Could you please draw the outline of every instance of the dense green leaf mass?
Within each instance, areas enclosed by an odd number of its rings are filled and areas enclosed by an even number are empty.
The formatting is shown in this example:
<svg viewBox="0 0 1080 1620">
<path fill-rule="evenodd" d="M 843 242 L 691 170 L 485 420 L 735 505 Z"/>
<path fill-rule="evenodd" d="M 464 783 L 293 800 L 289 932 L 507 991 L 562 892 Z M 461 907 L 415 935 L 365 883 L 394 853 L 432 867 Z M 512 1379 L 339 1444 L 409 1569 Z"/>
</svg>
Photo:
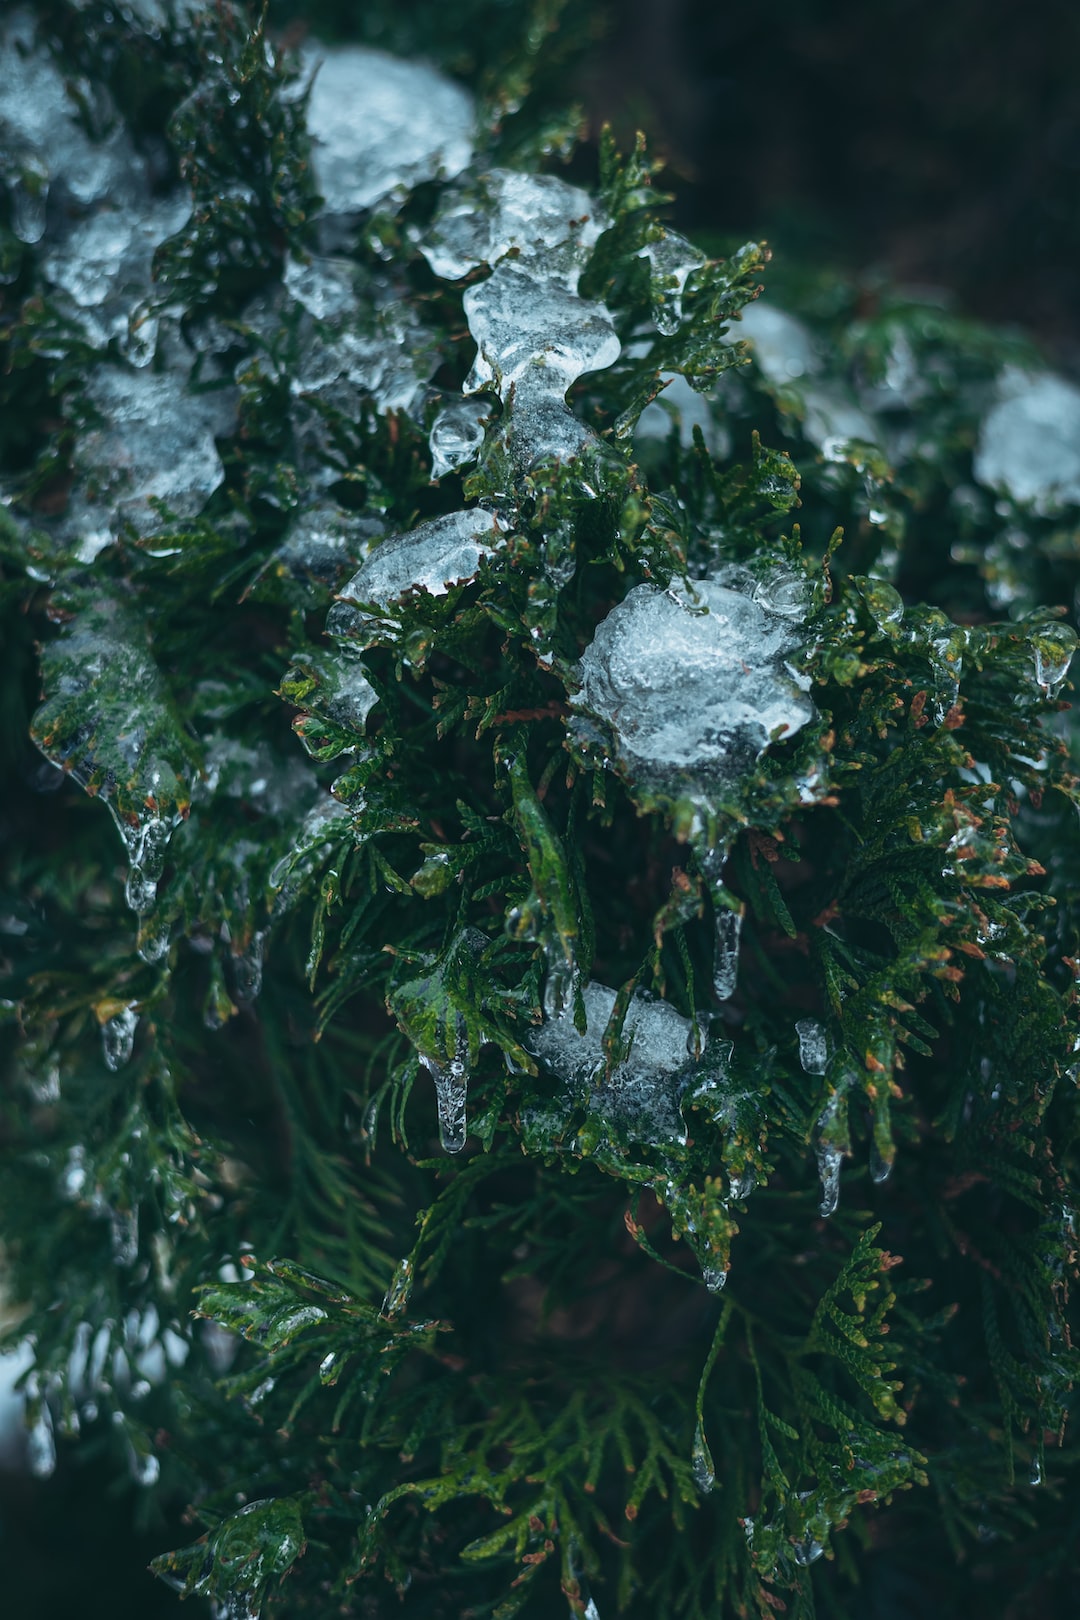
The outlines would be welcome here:
<svg viewBox="0 0 1080 1620">
<path fill-rule="evenodd" d="M 1077 732 L 1063 698 L 1080 557 L 1076 506 L 1021 502 L 973 474 L 973 456 L 1002 375 L 1042 365 L 1022 338 L 976 328 L 938 302 L 776 265 L 750 243 L 672 279 L 654 166 L 602 142 L 590 182 L 606 217 L 579 290 L 611 313 L 621 357 L 571 385 L 581 453 L 514 461 L 510 401 L 487 391 L 486 448 L 435 483 L 426 435 L 474 360 L 458 284 L 437 279 L 419 249 L 446 184 L 427 182 L 324 238 L 298 73 L 240 10 L 57 3 L 41 7 L 41 37 L 81 96 L 126 129 L 161 187 L 187 184 L 193 212 L 154 257 L 155 372 L 236 402 L 205 503 L 192 519 L 157 497 L 88 552 L 66 516 L 95 373 L 131 375 L 123 332 L 97 332 L 14 229 L 18 178 L 3 171 L 0 426 L 4 751 L 2 1216 L 8 1288 L 37 1355 L 27 1413 L 44 1469 L 52 1436 L 97 1435 L 140 1489 L 186 1502 L 203 1538 L 156 1561 L 157 1572 L 226 1615 L 611 1616 L 874 1615 L 1063 1612 L 1079 1532 L 1069 1291 L 1077 1273 L 1075 983 L 1080 972 Z M 720 767 L 637 775 L 611 726 L 584 703 L 578 660 L 607 614 L 637 586 L 672 592 L 692 629 L 706 577 L 796 624 L 789 666 L 813 717 Z M 552 101 L 558 6 L 362 7 L 367 43 L 433 51 L 481 94 L 475 167 L 560 172 L 573 126 Z M 374 612 L 366 564 L 387 540 L 480 501 L 500 517 L 473 564 Z M 403 403 L 386 404 L 385 381 L 310 374 L 346 345 L 404 365 Z M 352 264 L 343 317 L 286 294 L 307 266 Z M 358 23 L 349 7 L 311 9 L 331 38 Z M 686 1037 L 666 1069 L 649 1041 Z M 775 296 L 791 365 L 777 364 Z"/>
</svg>

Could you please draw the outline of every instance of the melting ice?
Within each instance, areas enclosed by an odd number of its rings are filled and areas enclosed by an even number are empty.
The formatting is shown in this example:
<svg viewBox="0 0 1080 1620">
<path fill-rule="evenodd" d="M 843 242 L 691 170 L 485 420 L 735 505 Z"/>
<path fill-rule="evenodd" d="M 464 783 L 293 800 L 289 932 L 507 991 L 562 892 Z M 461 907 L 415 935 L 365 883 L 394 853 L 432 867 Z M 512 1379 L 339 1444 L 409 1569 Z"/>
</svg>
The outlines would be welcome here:
<svg viewBox="0 0 1080 1620">
<path fill-rule="evenodd" d="M 464 1028 L 457 1030 L 453 1057 L 446 1061 L 421 1053 L 421 1060 L 428 1069 L 434 1083 L 441 1144 L 445 1152 L 457 1154 L 464 1148 L 467 1139 L 468 1063 L 468 1043 Z"/>
<path fill-rule="evenodd" d="M 747 593 L 715 578 L 694 583 L 696 599 L 648 584 L 635 587 L 602 621 L 580 662 L 582 688 L 579 703 L 609 727 L 617 753 L 631 778 L 666 792 L 708 798 L 729 796 L 774 738 L 791 736 L 814 717 L 815 709 L 806 692 L 809 682 L 787 662 L 800 643 L 788 615 L 771 612 Z"/>
<path fill-rule="evenodd" d="M 568 1013 L 528 1032 L 524 1045 L 565 1085 L 572 1101 L 582 1102 L 625 1137 L 655 1145 L 685 1142 L 686 1130 L 680 1110 L 682 1078 L 692 1060 L 692 1023 L 667 1002 L 636 995 L 630 1002 L 622 1033 L 623 1044 L 629 1042 L 628 1056 L 605 1078 L 604 1034 L 615 1005 L 616 991 L 592 980 L 582 988 L 587 1022 L 585 1033 L 580 1035 Z"/>
<path fill-rule="evenodd" d="M 691 274 L 706 262 L 706 255 L 676 232 L 664 229 L 661 234 L 646 243 L 638 255 L 648 259 L 650 267 L 650 288 L 653 320 L 661 334 L 671 336 L 677 332 L 682 320 L 682 301 L 684 290 Z"/>
<path fill-rule="evenodd" d="M 480 177 L 475 186 L 451 192 L 444 200 L 429 230 L 418 245 L 434 273 L 443 279 L 458 280 L 483 264 L 493 267 L 511 251 L 520 265 L 529 267 L 545 279 L 561 281 L 567 291 L 574 292 L 592 249 L 610 222 L 598 203 L 582 190 L 554 176 L 494 170 Z"/>
<path fill-rule="evenodd" d="M 386 609 L 415 588 L 433 596 L 445 595 L 451 585 L 474 579 L 482 557 L 493 555 L 505 542 L 505 534 L 496 515 L 482 507 L 444 515 L 419 525 L 414 530 L 388 538 L 376 547 L 345 587 L 338 602 L 328 615 L 327 628 L 333 635 L 362 634 L 369 619 L 363 610 L 365 605 Z"/>
<path fill-rule="evenodd" d="M 984 485 L 1006 491 L 1015 501 L 1031 505 L 1039 512 L 1051 512 L 1068 503 L 1080 503 L 1080 387 L 1051 373 L 1033 374 L 1012 366 L 1006 367 L 998 383 L 998 400 L 982 423 L 974 461 L 975 477 Z"/>
<path fill-rule="evenodd" d="M 454 178 L 472 161 L 476 111 L 470 92 L 426 64 L 399 60 L 379 50 L 349 45 L 311 48 L 303 53 L 304 68 L 315 69 L 307 113 L 308 129 L 312 139 L 315 180 L 329 215 L 352 214 L 372 207 L 393 192 L 441 177 Z"/>
<path fill-rule="evenodd" d="M 485 433 L 485 424 L 491 413 L 491 402 L 482 398 L 461 398 L 453 400 L 443 407 L 433 422 L 429 437 L 429 445 L 432 455 L 432 479 L 437 480 L 447 473 L 456 470 L 474 460 L 483 445 Z"/>
</svg>

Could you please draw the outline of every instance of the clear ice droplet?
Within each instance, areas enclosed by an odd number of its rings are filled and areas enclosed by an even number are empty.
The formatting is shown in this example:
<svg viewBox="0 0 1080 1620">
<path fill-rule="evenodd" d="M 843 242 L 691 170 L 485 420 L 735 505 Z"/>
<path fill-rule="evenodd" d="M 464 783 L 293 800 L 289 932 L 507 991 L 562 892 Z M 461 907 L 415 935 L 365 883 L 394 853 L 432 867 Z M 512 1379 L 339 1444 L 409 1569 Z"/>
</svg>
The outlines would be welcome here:
<svg viewBox="0 0 1080 1620">
<path fill-rule="evenodd" d="M 709 1494 L 714 1490 L 716 1481 L 713 1461 L 700 1420 L 695 1427 L 691 1461 L 692 1473 L 695 1484 L 702 1494 Z"/>
<path fill-rule="evenodd" d="M 1071 662 L 1077 648 L 1077 637 L 1071 626 L 1063 623 L 1052 623 L 1040 627 L 1036 633 L 1033 656 L 1036 684 L 1045 696 L 1052 697 L 1057 694 L 1068 675 Z"/>
<path fill-rule="evenodd" d="M 409 1256 L 399 1262 L 383 1301 L 381 1313 L 384 1317 L 394 1317 L 406 1309 L 410 1300 L 413 1286 L 413 1262 Z"/>
<path fill-rule="evenodd" d="M 483 398 L 463 397 L 445 405 L 434 421 L 429 436 L 429 445 L 432 455 L 432 479 L 436 480 L 474 460 L 484 442 L 485 422 L 491 412 L 491 402 Z"/>
</svg>

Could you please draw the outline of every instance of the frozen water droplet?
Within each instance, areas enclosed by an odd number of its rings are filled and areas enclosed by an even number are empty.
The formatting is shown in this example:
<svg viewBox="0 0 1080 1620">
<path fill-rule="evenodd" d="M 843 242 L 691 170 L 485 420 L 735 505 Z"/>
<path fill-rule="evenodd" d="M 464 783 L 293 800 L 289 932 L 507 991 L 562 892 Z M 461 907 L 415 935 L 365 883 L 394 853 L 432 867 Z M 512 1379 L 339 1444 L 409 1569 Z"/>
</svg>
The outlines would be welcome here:
<svg viewBox="0 0 1080 1620">
<path fill-rule="evenodd" d="M 713 985 L 717 1000 L 721 1002 L 727 1001 L 734 995 L 737 983 L 739 952 L 743 914 L 718 904 L 715 917 L 715 951 Z"/>
<path fill-rule="evenodd" d="M 170 940 L 170 922 L 167 915 L 150 915 L 143 918 L 138 932 L 137 945 L 137 953 L 144 962 L 151 964 L 161 960 L 168 952 Z"/>
<path fill-rule="evenodd" d="M 454 1057 L 447 1063 L 422 1053 L 421 1059 L 431 1074 L 434 1082 L 441 1144 L 445 1152 L 456 1154 L 464 1149 L 467 1137 L 468 1057 L 468 1043 L 464 1028 L 458 1028 Z"/>
<path fill-rule="evenodd" d="M 757 583 L 753 593 L 753 600 L 771 613 L 788 620 L 802 622 L 811 606 L 812 588 L 809 578 L 801 571 L 779 567 Z"/>
<path fill-rule="evenodd" d="M 399 1262 L 382 1304 L 381 1314 L 385 1317 L 395 1317 L 407 1309 L 411 1296 L 413 1285 L 413 1263 L 411 1257 L 406 1257 Z"/>
<path fill-rule="evenodd" d="M 271 1376 L 262 1380 L 250 1393 L 247 1398 L 248 1405 L 253 1408 L 258 1407 L 273 1391 L 276 1385 L 276 1379 Z"/>
<path fill-rule="evenodd" d="M 1068 675 L 1071 662 L 1077 648 L 1077 637 L 1070 625 L 1058 622 L 1040 626 L 1036 632 L 1033 653 L 1033 659 L 1036 683 L 1045 696 L 1052 697 L 1057 694 Z"/>
<path fill-rule="evenodd" d="M 696 1486 L 704 1494 L 711 1493 L 715 1487 L 715 1473 L 713 1461 L 704 1433 L 700 1419 L 695 1428 L 691 1461 L 693 1478 Z"/>
<path fill-rule="evenodd" d="M 883 1157 L 875 1141 L 871 1139 L 869 1154 L 869 1162 L 871 1178 L 877 1184 L 881 1184 L 888 1180 L 893 1170 L 893 1160 Z"/>
<path fill-rule="evenodd" d="M 340 1370 L 337 1366 L 337 1353 L 332 1351 L 324 1356 L 319 1365 L 319 1376 L 323 1385 L 333 1385 L 337 1380 Z"/>
<path fill-rule="evenodd" d="M 795 1026 L 799 1041 L 799 1050 L 800 1062 L 805 1072 L 814 1075 L 824 1075 L 827 1066 L 828 1052 L 826 1033 L 823 1026 L 814 1019 L 804 1019 L 798 1021 Z"/>
<path fill-rule="evenodd" d="M 1043 1481 L 1043 1470 L 1040 1456 L 1037 1452 L 1032 1459 L 1029 1475 L 1029 1484 L 1036 1487 L 1042 1485 Z"/>
<path fill-rule="evenodd" d="M 446 405 L 435 419 L 429 437 L 429 444 L 432 454 L 432 480 L 438 479 L 474 460 L 484 441 L 484 425 L 491 412 L 490 402 L 482 398 L 461 398 Z"/>
<path fill-rule="evenodd" d="M 586 1603 L 583 1615 L 583 1620 L 600 1620 L 599 1610 L 591 1594 Z"/>
<path fill-rule="evenodd" d="M 317 67 L 308 104 L 307 123 L 312 140 L 314 175 L 328 214 L 351 214 L 369 209 L 396 190 L 459 174 L 472 161 L 475 106 L 467 90 L 424 63 L 403 61 L 378 50 L 355 45 L 310 47 L 302 54 L 305 67 Z"/>
<path fill-rule="evenodd" d="M 85 1149 L 80 1143 L 69 1148 L 67 1162 L 58 1179 L 57 1191 L 60 1197 L 67 1201 L 74 1201 L 81 1196 L 86 1186 L 88 1178 L 87 1158 Z"/>
<path fill-rule="evenodd" d="M 690 275 L 706 262 L 706 256 L 683 237 L 674 231 L 665 230 L 639 250 L 639 256 L 648 259 L 650 266 L 650 290 L 653 320 L 660 334 L 670 336 L 677 332 L 682 320 L 682 297 Z"/>
<path fill-rule="evenodd" d="M 724 1288 L 727 1278 L 727 1271 L 723 1268 L 710 1265 L 706 1263 L 702 1265 L 702 1277 L 708 1290 L 713 1293 L 718 1293 Z"/>
<path fill-rule="evenodd" d="M 1066 504 L 1080 502 L 1080 387 L 1051 373 L 1030 373 L 1011 366 L 1004 369 L 998 385 L 998 400 L 982 424 L 974 461 L 974 474 L 981 484 L 1004 491 L 1019 503 L 1032 505 L 1039 513 L 1050 513 Z"/>
<path fill-rule="evenodd" d="M 824 1551 L 823 1545 L 808 1533 L 801 1539 L 795 1542 L 792 1550 L 796 1563 L 802 1566 L 808 1566 L 821 1557 Z"/>
<path fill-rule="evenodd" d="M 821 1185 L 820 1214 L 825 1217 L 831 1216 L 838 1206 L 839 1200 L 841 1168 L 846 1149 L 846 1085 L 837 1090 L 829 1099 L 817 1123 L 816 1155 Z"/>
<path fill-rule="evenodd" d="M 577 982 L 577 966 L 572 944 L 555 936 L 544 939 L 545 975 L 542 995 L 544 1016 L 548 1019 L 557 1019 L 571 1011 Z"/>
<path fill-rule="evenodd" d="M 870 613 L 878 627 L 884 634 L 891 634 L 902 622 L 905 610 L 905 604 L 898 590 L 885 580 L 867 580 L 862 587 L 863 596 Z"/>
<path fill-rule="evenodd" d="M 132 1003 L 102 1024 L 101 1033 L 104 1061 L 109 1070 L 116 1072 L 128 1062 L 132 1054 L 135 1034 L 139 1020 L 134 1003 Z"/>
</svg>

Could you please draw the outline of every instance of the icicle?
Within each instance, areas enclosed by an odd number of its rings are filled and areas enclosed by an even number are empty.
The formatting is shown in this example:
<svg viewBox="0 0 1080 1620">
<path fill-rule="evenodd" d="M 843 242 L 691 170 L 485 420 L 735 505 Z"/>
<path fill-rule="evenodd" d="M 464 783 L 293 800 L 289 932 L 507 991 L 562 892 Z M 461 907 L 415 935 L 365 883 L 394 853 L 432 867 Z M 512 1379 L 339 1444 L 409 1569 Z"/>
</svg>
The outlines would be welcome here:
<svg viewBox="0 0 1080 1620">
<path fill-rule="evenodd" d="M 421 1054 L 421 1059 L 431 1074 L 435 1088 L 441 1145 L 446 1152 L 456 1154 L 464 1148 L 467 1139 L 468 1043 L 464 1029 L 458 1028 L 454 1056 L 447 1065 L 426 1054 Z"/>
<path fill-rule="evenodd" d="M 877 1184 L 881 1184 L 888 1180 L 893 1168 L 893 1161 L 883 1157 L 875 1141 L 871 1139 L 869 1154 L 869 1162 L 871 1178 Z"/>
<path fill-rule="evenodd" d="M 168 952 L 170 940 L 170 923 L 168 917 L 163 915 L 155 916 L 143 916 L 137 935 L 137 953 L 142 961 L 148 964 L 152 964 L 162 959 Z"/>
<path fill-rule="evenodd" d="M 104 1060 L 107 1068 L 115 1073 L 128 1062 L 132 1054 L 136 1029 L 139 1021 L 139 1015 L 134 1011 L 135 1003 L 133 1002 L 101 1025 L 101 1032 Z"/>
<path fill-rule="evenodd" d="M 157 895 L 157 885 L 163 871 L 168 845 L 173 829 L 173 824 L 158 816 L 151 816 L 135 828 L 121 827 L 128 850 L 130 863 L 125 885 L 125 897 L 127 905 L 139 916 L 153 909 Z"/>
<path fill-rule="evenodd" d="M 713 981 L 716 998 L 721 1002 L 729 1000 L 736 990 L 742 918 L 742 914 L 717 905 L 715 917 L 715 956 Z"/>
<path fill-rule="evenodd" d="M 547 1020 L 557 1019 L 572 1010 L 577 979 L 577 965 L 571 944 L 553 935 L 544 940 L 545 976 L 542 997 L 544 1015 Z"/>
<path fill-rule="evenodd" d="M 904 617 L 905 605 L 902 596 L 894 586 L 883 580 L 869 580 L 863 587 L 863 596 L 868 609 L 878 628 L 884 634 L 891 635 L 900 625 Z"/>
<path fill-rule="evenodd" d="M 818 1138 L 816 1148 L 816 1155 L 821 1185 L 820 1214 L 825 1217 L 831 1216 L 838 1206 L 839 1199 L 841 1166 L 844 1156 L 844 1148 L 833 1139 L 834 1128 L 841 1122 L 841 1111 L 844 1104 L 844 1090 L 838 1090 L 830 1098 L 817 1123 Z"/>
</svg>

